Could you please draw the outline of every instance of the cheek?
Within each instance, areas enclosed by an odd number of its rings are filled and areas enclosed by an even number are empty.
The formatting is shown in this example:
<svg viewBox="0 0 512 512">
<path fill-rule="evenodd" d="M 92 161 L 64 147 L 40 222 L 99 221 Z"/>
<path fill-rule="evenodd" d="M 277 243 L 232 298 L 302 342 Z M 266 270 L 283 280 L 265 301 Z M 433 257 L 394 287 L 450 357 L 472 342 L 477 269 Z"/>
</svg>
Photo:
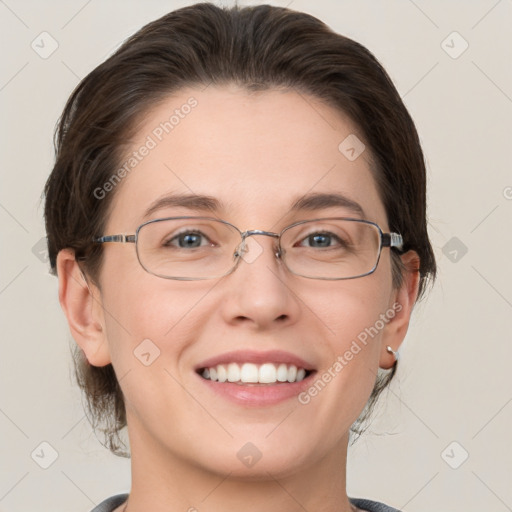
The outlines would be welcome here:
<svg viewBox="0 0 512 512">
<path fill-rule="evenodd" d="M 177 357 L 183 348 L 181 344 L 188 338 L 179 332 L 187 325 L 186 318 L 200 299 L 197 288 L 187 282 L 171 281 L 159 278 L 148 273 L 141 267 L 137 259 L 134 246 L 119 244 L 105 255 L 101 274 L 102 294 L 106 331 L 112 362 L 118 376 L 147 362 Z"/>
<path fill-rule="evenodd" d="M 105 286 L 104 306 L 107 312 L 105 320 L 109 347 L 113 366 L 122 389 L 127 408 L 133 413 L 146 415 L 154 421 L 160 421 L 167 411 L 177 407 L 182 407 L 187 398 L 179 384 L 182 380 L 180 365 L 193 340 L 198 338 L 201 322 L 193 321 L 197 316 L 198 305 L 205 293 L 187 283 L 171 282 L 147 275 L 131 280 L 125 280 L 122 286 Z M 154 401 L 148 402 L 147 396 L 153 397 Z"/>
<path fill-rule="evenodd" d="M 380 353 L 380 339 L 386 324 L 381 320 L 381 316 L 386 310 L 385 300 L 377 301 L 375 295 L 369 296 L 345 292 L 330 295 L 330 315 L 326 316 L 325 321 L 331 334 L 325 338 L 326 348 L 325 352 L 331 355 L 325 363 L 324 372 L 336 375 L 337 387 L 343 388 L 344 394 L 353 388 L 355 397 L 365 393 L 364 388 L 371 388 L 366 391 L 371 391 L 377 370 Z M 330 380 L 328 375 L 324 375 L 324 380 Z"/>
<path fill-rule="evenodd" d="M 314 294 L 312 286 L 309 296 L 310 307 L 316 315 L 311 315 L 311 321 L 321 327 L 318 337 L 315 341 L 326 356 L 310 387 L 299 397 L 299 401 L 310 409 L 313 415 L 332 425 L 339 425 L 338 433 L 349 427 L 357 418 L 364 407 L 374 386 L 378 370 L 381 347 L 380 341 L 382 334 L 394 311 L 389 308 L 389 298 L 391 291 L 391 281 L 386 272 L 375 273 L 363 278 L 331 284 L 328 290 L 318 291 Z"/>
<path fill-rule="evenodd" d="M 379 333 L 384 327 L 379 319 L 389 309 L 389 299 L 391 295 L 391 273 L 387 265 L 379 265 L 379 269 L 371 275 L 356 279 L 343 281 L 327 282 L 320 286 L 317 283 L 301 296 L 307 297 L 304 301 L 314 313 L 325 332 L 325 338 L 332 347 L 338 352 L 346 350 L 351 340 L 359 340 L 364 342 L 366 333 L 371 330 L 373 335 L 369 338 L 373 339 L 377 337 L 373 328 L 375 324 Z"/>
</svg>

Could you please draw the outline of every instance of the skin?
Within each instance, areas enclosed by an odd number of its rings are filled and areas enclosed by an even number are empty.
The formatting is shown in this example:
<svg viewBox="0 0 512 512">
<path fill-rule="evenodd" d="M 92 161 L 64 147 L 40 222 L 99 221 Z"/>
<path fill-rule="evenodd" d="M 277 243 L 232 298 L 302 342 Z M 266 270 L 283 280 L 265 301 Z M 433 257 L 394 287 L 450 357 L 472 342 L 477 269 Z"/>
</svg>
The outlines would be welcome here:
<svg viewBox="0 0 512 512">
<path fill-rule="evenodd" d="M 397 350 L 405 337 L 418 289 L 418 255 L 411 251 L 401 257 L 409 271 L 400 290 L 392 287 L 389 249 L 383 249 L 377 271 L 366 277 L 344 281 L 320 281 L 293 276 L 273 255 L 273 238 L 257 237 L 264 252 L 252 263 L 242 261 L 234 273 L 216 280 L 184 282 L 162 279 L 145 272 L 138 262 L 133 244 L 106 244 L 99 285 L 86 285 L 71 250 L 62 250 L 58 257 L 59 295 L 72 334 L 93 366 L 113 365 L 125 397 L 132 462 L 132 483 L 127 512 L 182 510 L 258 512 L 262 510 L 288 512 L 301 509 L 346 512 L 353 510 L 347 498 L 345 471 L 349 428 L 360 414 L 372 390 L 378 367 L 390 368 L 394 360 L 385 345 Z M 341 141 L 358 130 L 344 115 L 312 97 L 292 91 L 267 91 L 252 95 L 234 86 L 181 90 L 148 113 L 132 147 L 138 148 L 157 125 L 193 96 L 199 103 L 117 187 L 105 234 L 134 233 L 147 207 L 156 199 L 171 192 L 205 194 L 221 200 L 226 207 L 215 214 L 243 229 L 260 229 L 278 232 L 293 221 L 324 216 L 355 216 L 339 207 L 290 215 L 291 202 L 309 192 L 340 192 L 358 202 L 365 210 L 367 219 L 378 223 L 385 232 L 389 231 L 385 211 L 369 166 L 369 148 L 353 162 L 337 150 Z M 403 308 L 308 405 L 302 405 L 294 398 L 266 408 L 243 408 L 213 394 L 192 370 L 197 363 L 224 352 L 241 349 L 289 351 L 313 363 L 322 375 L 355 338 L 397 302 Z M 161 350 L 160 356 L 149 366 L 142 365 L 132 353 L 148 337 Z M 249 441 L 263 454 L 253 467 L 245 467 L 236 454 Z M 185 208 L 164 208 L 149 218 L 177 215 L 205 215 Z"/>
</svg>

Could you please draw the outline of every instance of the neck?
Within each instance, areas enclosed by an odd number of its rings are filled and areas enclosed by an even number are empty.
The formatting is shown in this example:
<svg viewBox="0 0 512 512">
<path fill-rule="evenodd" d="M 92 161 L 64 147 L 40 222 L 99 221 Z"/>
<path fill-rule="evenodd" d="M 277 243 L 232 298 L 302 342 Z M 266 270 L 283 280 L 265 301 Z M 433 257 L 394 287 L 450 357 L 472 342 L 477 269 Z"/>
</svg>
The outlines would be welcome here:
<svg viewBox="0 0 512 512">
<path fill-rule="evenodd" d="M 321 510 L 325 512 L 352 512 L 356 510 L 349 502 L 346 492 L 346 468 L 348 433 L 329 454 L 316 460 L 297 460 L 295 467 L 283 469 L 259 466 L 255 465 L 253 476 L 235 476 L 228 466 L 217 472 L 199 466 L 194 460 L 181 457 L 156 444 L 138 430 L 136 434 L 129 428 L 131 454 L 132 484 L 129 500 L 118 510 L 124 512 L 141 512 L 149 510 L 153 512 L 167 512 L 171 510 L 181 510 L 189 512 L 199 512 L 206 509 L 210 512 L 233 512 L 243 510 L 247 512 L 296 512 L 297 507 L 307 510 Z"/>
</svg>

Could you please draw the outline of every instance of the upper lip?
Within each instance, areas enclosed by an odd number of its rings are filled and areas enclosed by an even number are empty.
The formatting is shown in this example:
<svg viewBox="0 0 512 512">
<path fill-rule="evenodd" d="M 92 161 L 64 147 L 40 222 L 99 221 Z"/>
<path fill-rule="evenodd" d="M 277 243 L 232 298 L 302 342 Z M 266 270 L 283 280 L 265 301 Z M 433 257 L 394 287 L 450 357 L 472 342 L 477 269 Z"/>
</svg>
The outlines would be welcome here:
<svg viewBox="0 0 512 512">
<path fill-rule="evenodd" d="M 237 363 L 251 363 L 256 364 L 273 363 L 293 365 L 306 370 L 315 370 L 312 364 L 293 354 L 282 350 L 259 351 L 243 350 L 228 352 L 215 356 L 203 361 L 195 367 L 196 371 L 206 368 L 214 367 L 220 364 Z"/>
</svg>

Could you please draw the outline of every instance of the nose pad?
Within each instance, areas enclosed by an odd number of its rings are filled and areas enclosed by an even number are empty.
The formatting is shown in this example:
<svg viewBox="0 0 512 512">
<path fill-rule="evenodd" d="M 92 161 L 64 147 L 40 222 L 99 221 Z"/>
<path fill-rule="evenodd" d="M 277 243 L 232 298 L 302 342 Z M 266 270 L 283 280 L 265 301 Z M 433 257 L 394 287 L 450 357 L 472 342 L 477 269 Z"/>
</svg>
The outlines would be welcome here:
<svg viewBox="0 0 512 512">
<path fill-rule="evenodd" d="M 263 248 L 261 244 L 253 237 L 246 237 L 241 243 L 237 249 L 236 254 L 242 258 L 246 263 L 253 263 L 263 252 Z"/>
<path fill-rule="evenodd" d="M 236 260 L 243 256 L 246 251 L 247 251 L 246 242 L 244 238 L 236 248 L 233 254 L 233 260 Z"/>
<path fill-rule="evenodd" d="M 235 250 L 233 254 L 233 260 L 235 261 L 239 258 L 243 259 L 247 263 L 253 263 L 263 252 L 263 247 L 254 237 L 250 236 L 245 238 L 244 238 L 237 248 Z M 273 253 L 276 259 L 281 260 L 284 255 L 284 251 L 277 244 L 273 249 Z"/>
</svg>

